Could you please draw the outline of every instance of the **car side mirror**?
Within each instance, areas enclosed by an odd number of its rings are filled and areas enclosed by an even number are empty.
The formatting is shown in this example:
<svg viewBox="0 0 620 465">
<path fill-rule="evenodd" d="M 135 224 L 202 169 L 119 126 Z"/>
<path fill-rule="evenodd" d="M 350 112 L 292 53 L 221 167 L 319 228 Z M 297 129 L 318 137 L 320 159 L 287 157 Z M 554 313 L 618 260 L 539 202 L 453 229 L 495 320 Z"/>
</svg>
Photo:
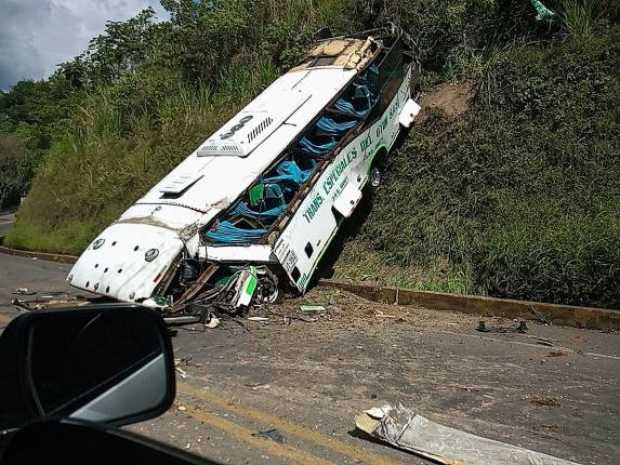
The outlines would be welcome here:
<svg viewBox="0 0 620 465">
<path fill-rule="evenodd" d="M 172 347 L 163 319 L 155 311 L 134 307 L 82 308 L 34 312 L 20 315 L 9 324 L 0 338 L 0 364 L 3 374 L 0 378 L 0 431 L 23 426 L 29 422 L 51 418 L 68 418 L 98 422 L 119 426 L 159 416 L 169 408 L 175 398 L 175 374 Z"/>
</svg>

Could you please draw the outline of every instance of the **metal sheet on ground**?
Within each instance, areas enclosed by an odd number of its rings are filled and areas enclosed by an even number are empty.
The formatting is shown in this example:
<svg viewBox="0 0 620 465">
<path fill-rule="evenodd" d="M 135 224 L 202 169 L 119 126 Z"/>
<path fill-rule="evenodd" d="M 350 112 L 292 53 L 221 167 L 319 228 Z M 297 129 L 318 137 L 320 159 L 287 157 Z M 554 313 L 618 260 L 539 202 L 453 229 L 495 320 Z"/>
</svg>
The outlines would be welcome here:
<svg viewBox="0 0 620 465">
<path fill-rule="evenodd" d="M 579 465 L 577 463 L 479 436 L 438 424 L 401 405 L 394 406 L 388 405 L 371 409 L 355 417 L 356 425 L 362 431 L 391 445 L 414 453 L 446 465 L 464 464 L 471 465 Z"/>
</svg>

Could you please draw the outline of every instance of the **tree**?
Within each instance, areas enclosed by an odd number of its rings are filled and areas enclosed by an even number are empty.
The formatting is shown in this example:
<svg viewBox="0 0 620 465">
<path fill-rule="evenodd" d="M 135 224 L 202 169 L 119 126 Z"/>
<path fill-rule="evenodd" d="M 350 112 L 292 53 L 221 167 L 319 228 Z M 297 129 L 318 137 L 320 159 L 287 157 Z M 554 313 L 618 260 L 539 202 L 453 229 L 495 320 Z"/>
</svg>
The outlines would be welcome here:
<svg viewBox="0 0 620 465">
<path fill-rule="evenodd" d="M 30 178 L 30 168 L 26 155 L 25 146 L 19 137 L 12 135 L 0 135 L 0 208 L 5 208 L 15 205 L 19 202 L 20 196 L 26 193 L 27 183 Z"/>
</svg>

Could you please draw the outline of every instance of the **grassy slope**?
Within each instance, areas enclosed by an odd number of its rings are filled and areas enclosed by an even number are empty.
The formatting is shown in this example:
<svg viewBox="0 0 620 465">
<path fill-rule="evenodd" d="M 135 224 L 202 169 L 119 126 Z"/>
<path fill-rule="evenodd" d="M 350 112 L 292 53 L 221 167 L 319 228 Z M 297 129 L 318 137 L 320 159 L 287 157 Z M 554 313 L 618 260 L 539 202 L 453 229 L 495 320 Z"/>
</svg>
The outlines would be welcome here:
<svg viewBox="0 0 620 465">
<path fill-rule="evenodd" d="M 551 46 L 526 45 L 498 55 L 479 82 L 477 99 L 469 113 L 455 121 L 436 114 L 418 127 L 391 160 L 387 183 L 377 194 L 365 226 L 345 247 L 344 259 L 336 268 L 337 276 L 383 280 L 392 283 L 439 290 L 473 292 L 577 304 L 620 305 L 620 159 L 620 75 L 620 34 L 617 30 L 607 36 L 583 42 L 571 40 Z"/>
</svg>

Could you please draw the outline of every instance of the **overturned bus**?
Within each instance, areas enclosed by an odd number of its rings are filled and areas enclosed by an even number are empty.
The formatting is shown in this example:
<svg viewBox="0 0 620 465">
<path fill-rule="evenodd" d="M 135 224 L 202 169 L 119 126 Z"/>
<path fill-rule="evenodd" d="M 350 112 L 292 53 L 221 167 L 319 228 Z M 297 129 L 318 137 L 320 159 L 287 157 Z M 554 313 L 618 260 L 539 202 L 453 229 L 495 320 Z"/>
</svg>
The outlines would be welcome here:
<svg viewBox="0 0 620 465">
<path fill-rule="evenodd" d="M 420 108 L 409 96 L 414 63 L 409 37 L 392 27 L 318 41 L 300 65 L 285 73 L 200 146 L 94 240 L 77 261 L 67 278 L 72 286 L 123 301 L 162 309 L 167 313 L 195 312 L 197 308 L 216 308 L 231 311 L 257 303 L 275 301 L 280 283 L 286 282 L 303 294 L 320 260 L 344 219 L 350 217 L 361 199 L 367 183 L 379 183 L 377 163 L 389 153 L 401 129 L 410 127 Z"/>
</svg>

